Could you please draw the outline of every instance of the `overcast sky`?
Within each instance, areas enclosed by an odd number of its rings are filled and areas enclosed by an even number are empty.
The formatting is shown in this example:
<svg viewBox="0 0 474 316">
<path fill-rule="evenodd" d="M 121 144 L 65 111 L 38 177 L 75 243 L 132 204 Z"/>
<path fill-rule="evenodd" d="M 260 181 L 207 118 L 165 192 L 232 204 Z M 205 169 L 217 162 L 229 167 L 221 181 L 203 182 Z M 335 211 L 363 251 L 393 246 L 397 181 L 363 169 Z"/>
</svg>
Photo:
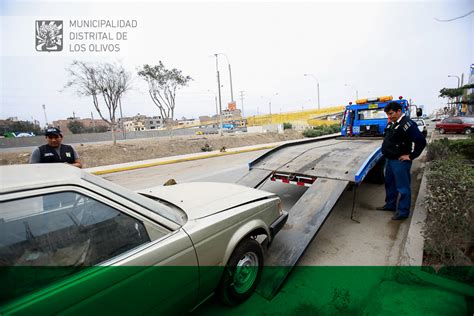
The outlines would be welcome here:
<svg viewBox="0 0 474 316">
<path fill-rule="evenodd" d="M 441 1 L 299 2 L 192 2 L 183 3 L 112 1 L 101 2 L 43 1 L 28 2 L 3 0 L 1 4 L 1 77 L 1 119 L 13 116 L 26 120 L 37 119 L 43 126 L 45 119 L 41 104 L 45 104 L 48 120 L 64 119 L 69 116 L 90 117 L 93 107 L 91 98 L 80 98 L 71 90 L 62 89 L 68 79 L 65 69 L 74 59 L 89 62 L 119 62 L 134 75 L 133 90 L 128 93 L 122 103 L 125 117 L 137 114 L 160 115 L 147 93 L 147 86 L 136 75 L 137 67 L 146 63 L 155 64 L 161 60 L 168 68 L 177 68 L 194 79 L 189 86 L 178 91 L 176 105 L 176 118 L 215 114 L 216 69 L 214 53 L 226 53 L 232 67 L 234 98 L 241 109 L 240 91 L 244 91 L 244 113 L 250 115 L 268 113 L 271 100 L 273 113 L 313 108 L 317 106 L 316 80 L 319 80 L 321 107 L 346 104 L 355 99 L 357 89 L 359 97 L 389 95 L 411 98 L 416 104 L 423 104 L 429 113 L 446 102 L 438 97 L 440 88 L 457 86 L 457 79 L 448 76 L 465 74 L 464 83 L 468 81 L 469 66 L 473 61 L 474 15 L 450 22 L 440 22 L 435 19 L 450 19 L 473 11 L 474 1 L 447 0 Z M 64 24 L 64 46 L 62 52 L 37 52 L 35 44 L 35 24 L 36 20 L 62 20 Z M 137 20 L 137 28 L 121 29 L 70 27 L 70 20 Z M 127 40 L 78 40 L 75 33 L 86 32 L 110 32 L 116 37 L 116 31 L 127 31 Z M 226 57 L 219 56 L 221 78 L 223 107 L 230 101 L 230 88 Z M 120 52 L 91 52 L 91 43 L 98 49 L 109 44 L 120 46 Z M 85 44 L 86 52 L 74 51 L 74 44 Z"/>
</svg>

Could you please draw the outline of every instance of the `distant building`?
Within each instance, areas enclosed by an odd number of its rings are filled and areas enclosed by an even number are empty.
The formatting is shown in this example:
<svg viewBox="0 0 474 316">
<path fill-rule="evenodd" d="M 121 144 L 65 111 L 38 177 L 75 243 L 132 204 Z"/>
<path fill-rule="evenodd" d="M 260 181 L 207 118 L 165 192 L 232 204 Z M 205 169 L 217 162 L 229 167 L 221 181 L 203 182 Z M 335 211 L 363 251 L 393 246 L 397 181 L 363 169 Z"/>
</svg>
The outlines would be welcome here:
<svg viewBox="0 0 474 316">
<path fill-rule="evenodd" d="M 463 107 L 464 113 L 466 113 L 466 115 L 473 115 L 474 113 L 474 105 L 472 104 L 464 104 Z M 474 84 L 474 64 L 471 64 L 470 68 L 470 72 L 468 82 L 470 84 Z M 474 88 L 467 89 L 467 90 L 465 98 L 467 98 L 467 95 L 472 95 L 474 92 Z"/>
<path fill-rule="evenodd" d="M 236 109 L 224 109 L 222 113 L 224 118 L 227 119 L 240 119 L 242 118 L 241 111 L 242 110 Z"/>
<path fill-rule="evenodd" d="M 164 121 L 161 116 L 155 116 L 149 117 L 145 115 L 138 114 L 132 117 L 123 118 L 124 124 L 124 128 L 127 132 L 136 131 L 151 130 L 155 130 L 163 127 Z M 121 119 L 119 119 L 119 126 L 121 126 Z"/>
<path fill-rule="evenodd" d="M 160 116 L 152 116 L 154 117 L 149 117 L 145 118 L 145 129 L 150 130 L 158 129 L 164 126 L 164 121 L 162 117 Z"/>
<path fill-rule="evenodd" d="M 205 123 L 216 120 L 214 119 L 209 116 L 199 116 L 199 120 L 201 123 Z"/>
<path fill-rule="evenodd" d="M 59 128 L 62 132 L 64 134 L 71 134 L 73 133 L 69 130 L 68 125 L 71 121 L 77 121 L 81 122 L 86 129 L 91 129 L 95 128 L 102 127 L 108 128 L 108 124 L 104 121 L 101 119 L 95 119 L 93 120 L 89 118 L 80 119 L 79 117 L 70 117 L 64 120 L 57 120 L 52 122 L 52 126 Z"/>
<path fill-rule="evenodd" d="M 143 121 L 137 120 L 131 120 L 129 121 L 125 121 L 124 124 L 124 129 L 128 132 L 138 131 L 142 131 L 145 130 L 145 126 Z"/>
</svg>

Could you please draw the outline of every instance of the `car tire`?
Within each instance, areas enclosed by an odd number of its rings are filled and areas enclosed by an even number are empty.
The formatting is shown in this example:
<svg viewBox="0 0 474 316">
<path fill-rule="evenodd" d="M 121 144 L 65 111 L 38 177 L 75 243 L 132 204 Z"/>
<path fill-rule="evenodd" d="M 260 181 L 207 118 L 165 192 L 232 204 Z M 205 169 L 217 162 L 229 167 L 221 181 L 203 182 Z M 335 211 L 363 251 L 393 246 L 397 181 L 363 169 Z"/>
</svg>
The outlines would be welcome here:
<svg viewBox="0 0 474 316">
<path fill-rule="evenodd" d="M 468 135 L 472 133 L 472 130 L 470 128 L 466 128 L 464 131 L 464 134 Z"/>
<path fill-rule="evenodd" d="M 439 132 L 441 133 L 439 134 L 445 134 L 445 129 L 441 128 L 440 128 Z"/>
<path fill-rule="evenodd" d="M 238 244 L 231 256 L 226 266 L 216 293 L 220 300 L 225 304 L 230 306 L 234 306 L 241 303 L 249 298 L 253 293 L 261 277 L 263 266 L 263 248 L 256 240 L 250 239 L 245 239 Z"/>
</svg>

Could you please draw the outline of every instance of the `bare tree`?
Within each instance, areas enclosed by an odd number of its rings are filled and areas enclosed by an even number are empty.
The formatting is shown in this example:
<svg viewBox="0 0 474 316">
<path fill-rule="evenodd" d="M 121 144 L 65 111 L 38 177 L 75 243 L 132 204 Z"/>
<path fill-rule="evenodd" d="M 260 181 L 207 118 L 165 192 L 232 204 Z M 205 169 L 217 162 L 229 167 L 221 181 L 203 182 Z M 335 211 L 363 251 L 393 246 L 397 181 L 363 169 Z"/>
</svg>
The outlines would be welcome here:
<svg viewBox="0 0 474 316">
<path fill-rule="evenodd" d="M 65 87 L 68 88 L 76 88 L 76 93 L 80 96 L 92 96 L 94 106 L 100 116 L 109 126 L 112 132 L 112 136 L 113 144 L 116 145 L 116 138 L 115 131 L 117 123 L 116 116 L 116 111 L 121 101 L 122 96 L 131 88 L 131 74 L 125 71 L 122 65 L 113 63 L 89 64 L 79 61 L 74 61 L 66 70 L 69 72 L 70 78 Z M 101 103 L 105 104 L 106 109 L 101 105 Z M 104 102 L 99 102 L 101 98 Z M 105 111 L 104 114 L 101 108 Z"/>
<path fill-rule="evenodd" d="M 171 128 L 174 119 L 175 99 L 177 89 L 186 86 L 193 79 L 189 76 L 184 76 L 181 70 L 174 68 L 170 70 L 166 69 L 162 62 L 160 60 L 157 66 L 151 66 L 146 64 L 138 71 L 138 75 L 148 83 L 149 94 L 152 100 L 159 110 L 168 128 Z"/>
</svg>

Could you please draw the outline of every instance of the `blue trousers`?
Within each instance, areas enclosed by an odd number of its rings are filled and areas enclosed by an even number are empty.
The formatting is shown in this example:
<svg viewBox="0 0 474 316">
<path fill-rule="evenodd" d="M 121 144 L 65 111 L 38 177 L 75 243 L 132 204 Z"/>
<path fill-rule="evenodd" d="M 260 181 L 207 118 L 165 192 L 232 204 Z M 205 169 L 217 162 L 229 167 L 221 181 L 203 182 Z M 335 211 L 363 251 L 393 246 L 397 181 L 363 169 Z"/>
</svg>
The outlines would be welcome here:
<svg viewBox="0 0 474 316">
<path fill-rule="evenodd" d="M 408 217 L 410 212 L 411 200 L 411 177 L 410 172 L 412 161 L 402 161 L 391 159 L 386 159 L 385 172 L 385 188 L 386 192 L 385 207 L 391 209 L 395 209 L 400 216 Z M 397 206 L 397 199 L 398 201 L 398 209 Z"/>
</svg>

